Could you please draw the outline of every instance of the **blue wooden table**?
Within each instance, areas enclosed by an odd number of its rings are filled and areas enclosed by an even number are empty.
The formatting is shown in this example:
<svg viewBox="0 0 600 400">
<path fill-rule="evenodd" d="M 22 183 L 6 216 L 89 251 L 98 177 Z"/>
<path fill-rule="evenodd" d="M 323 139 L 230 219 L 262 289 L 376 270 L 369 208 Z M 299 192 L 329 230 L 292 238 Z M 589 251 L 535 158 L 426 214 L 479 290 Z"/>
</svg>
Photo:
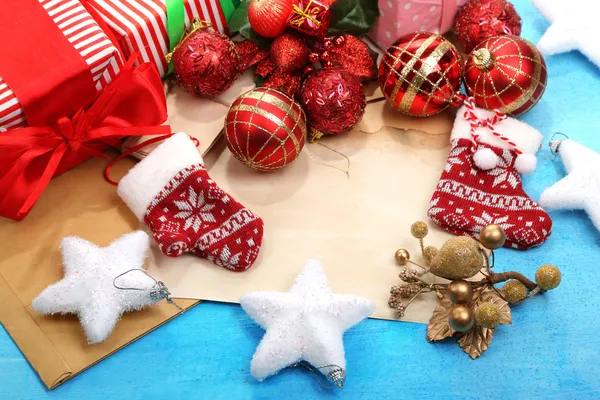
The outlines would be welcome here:
<svg viewBox="0 0 600 400">
<path fill-rule="evenodd" d="M 239 306 L 203 303 L 54 390 L 48 391 L 5 331 L 0 326 L 0 398 L 73 398 L 102 399 L 191 398 L 214 399 L 327 398 L 361 399 L 436 398 L 558 398 L 573 399 L 600 398 L 599 319 L 600 235 L 583 212 L 553 212 L 554 228 L 550 240 L 539 248 L 528 251 L 500 250 L 497 255 L 499 269 L 518 269 L 532 278 L 537 267 L 545 263 L 555 263 L 563 271 L 563 282 L 559 288 L 548 295 L 538 296 L 513 309 L 513 324 L 498 328 L 491 347 L 480 359 L 472 362 L 452 339 L 436 345 L 425 341 L 426 325 L 369 320 L 350 330 L 344 337 L 348 364 L 346 386 L 340 390 L 327 389 L 321 386 L 314 373 L 302 368 L 286 371 L 261 383 L 254 381 L 249 372 L 249 361 L 264 332 L 249 320 Z M 577 52 L 548 58 L 549 85 L 542 102 L 522 118 L 545 134 L 547 140 L 557 130 L 600 152 L 600 70 Z M 539 154 L 539 169 L 531 176 L 525 178 L 525 190 L 537 200 L 541 191 L 565 175 L 561 164 L 545 147 Z M 527 0 L 513 0 L 524 21 L 523 37 L 536 42 L 548 25 Z"/>
</svg>

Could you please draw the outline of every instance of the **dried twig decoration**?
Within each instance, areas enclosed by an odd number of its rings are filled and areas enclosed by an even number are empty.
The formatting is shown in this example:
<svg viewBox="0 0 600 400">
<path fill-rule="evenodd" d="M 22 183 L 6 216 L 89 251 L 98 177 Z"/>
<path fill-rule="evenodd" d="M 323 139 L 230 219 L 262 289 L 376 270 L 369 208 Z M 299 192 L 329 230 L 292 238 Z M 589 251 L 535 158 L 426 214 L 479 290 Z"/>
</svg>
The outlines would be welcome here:
<svg viewBox="0 0 600 400">
<path fill-rule="evenodd" d="M 455 237 L 447 241 L 439 250 L 432 246 L 424 246 L 423 239 L 428 235 L 428 226 L 423 222 L 416 222 L 411 227 L 411 234 L 419 240 L 422 254 L 429 268 L 419 265 L 410 260 L 410 253 L 405 249 L 399 249 L 395 254 L 396 261 L 399 265 L 414 264 L 422 270 L 402 269 L 399 276 L 405 283 L 391 288 L 389 306 L 397 310 L 399 317 L 403 316 L 406 308 L 416 297 L 425 292 L 436 292 L 440 300 L 440 304 L 433 313 L 427 329 L 427 339 L 431 342 L 439 341 L 458 334 L 458 342 L 463 350 L 473 359 L 479 357 L 490 346 L 496 326 L 512 323 L 510 305 L 516 305 L 538 293 L 556 288 L 561 280 L 561 271 L 554 265 L 545 265 L 536 270 L 535 283 L 516 271 L 497 273 L 492 270 L 494 263 L 494 251 L 504 245 L 505 237 L 502 227 L 495 225 L 488 225 L 480 233 L 480 242 L 465 236 Z M 422 278 L 427 273 L 450 280 L 449 284 L 431 284 Z M 480 272 L 486 277 L 478 281 L 466 281 Z M 506 282 L 502 288 L 496 289 L 495 284 Z M 407 304 L 403 303 L 402 299 L 408 299 Z"/>
</svg>

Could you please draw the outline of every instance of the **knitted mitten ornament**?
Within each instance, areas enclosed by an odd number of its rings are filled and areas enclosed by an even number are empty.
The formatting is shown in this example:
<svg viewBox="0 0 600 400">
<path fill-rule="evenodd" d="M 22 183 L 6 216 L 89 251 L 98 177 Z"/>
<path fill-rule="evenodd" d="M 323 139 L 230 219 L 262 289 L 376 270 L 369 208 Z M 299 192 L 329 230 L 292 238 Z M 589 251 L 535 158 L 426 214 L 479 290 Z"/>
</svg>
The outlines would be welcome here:
<svg viewBox="0 0 600 400">
<path fill-rule="evenodd" d="M 496 224 L 502 227 L 506 235 L 505 246 L 522 249 L 526 249 L 543 243 L 551 233 L 552 222 L 548 214 L 525 193 L 522 187 L 520 173 L 531 173 L 536 167 L 535 155 L 541 144 L 542 134 L 527 124 L 505 115 L 498 111 L 492 112 L 477 108 L 469 100 L 458 111 L 451 135 L 451 148 L 447 162 L 430 203 L 428 216 L 444 230 L 457 235 L 467 235 L 477 238 L 480 231 L 488 224 Z"/>
<path fill-rule="evenodd" d="M 263 235 L 263 220 L 239 203 L 218 187 L 216 183 L 209 177 L 201 156 L 191 139 L 184 133 L 177 133 L 163 142 L 152 152 L 135 166 L 119 183 L 117 192 L 137 217 L 148 225 L 161 251 L 167 256 L 176 257 L 187 251 L 208 259 L 216 264 L 235 271 L 242 271 L 247 269 L 253 264 L 259 253 Z"/>
</svg>

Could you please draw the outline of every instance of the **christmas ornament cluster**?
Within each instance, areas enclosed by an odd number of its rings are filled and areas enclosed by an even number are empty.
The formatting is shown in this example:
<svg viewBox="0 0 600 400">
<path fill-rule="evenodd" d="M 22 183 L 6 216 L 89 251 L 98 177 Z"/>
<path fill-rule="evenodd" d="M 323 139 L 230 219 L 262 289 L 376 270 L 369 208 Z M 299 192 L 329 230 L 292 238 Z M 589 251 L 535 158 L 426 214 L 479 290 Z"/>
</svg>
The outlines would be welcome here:
<svg viewBox="0 0 600 400">
<path fill-rule="evenodd" d="M 391 287 L 388 305 L 398 312 L 398 317 L 402 318 L 407 307 L 422 293 L 435 292 L 440 300 L 440 304 L 433 313 L 427 329 L 427 341 L 434 342 L 458 335 L 458 342 L 461 347 L 472 359 L 476 359 L 489 348 L 496 328 L 500 325 L 511 324 L 512 320 L 510 306 L 520 304 L 530 297 L 557 288 L 561 282 L 562 274 L 556 266 L 548 264 L 536 269 L 535 283 L 516 271 L 498 272 L 493 271 L 495 258 L 493 252 L 504 245 L 506 237 L 502 228 L 495 224 L 487 225 L 480 233 L 479 242 L 467 236 L 458 236 L 450 239 L 440 248 L 425 246 L 424 239 L 428 234 L 428 225 L 420 221 L 411 225 L 411 235 L 419 240 L 422 256 L 427 266 L 422 266 L 412 261 L 408 250 L 400 249 L 395 252 L 395 259 L 398 265 L 405 266 L 410 263 L 418 269 L 405 268 L 400 271 L 399 276 L 404 283 Z M 451 280 L 448 284 L 432 283 L 428 275 Z M 495 285 L 504 282 L 504 286 L 498 290 Z M 484 277 L 479 280 L 474 280 L 479 273 Z M 402 299 L 408 299 L 405 305 Z"/>
<path fill-rule="evenodd" d="M 467 57 L 463 73 L 461 56 L 455 46 L 442 36 L 432 33 L 418 32 L 406 35 L 396 41 L 385 53 L 379 68 L 378 76 L 381 89 L 389 103 L 403 114 L 419 117 L 427 117 L 441 112 L 451 105 L 458 106 L 466 99 L 459 91 L 463 80 L 467 96 L 473 98 L 476 106 L 488 110 L 498 110 L 505 114 L 518 116 L 528 111 L 537 104 L 545 91 L 547 80 L 547 71 L 545 61 L 533 43 L 514 35 L 505 35 L 492 37 L 478 44 Z"/>
</svg>

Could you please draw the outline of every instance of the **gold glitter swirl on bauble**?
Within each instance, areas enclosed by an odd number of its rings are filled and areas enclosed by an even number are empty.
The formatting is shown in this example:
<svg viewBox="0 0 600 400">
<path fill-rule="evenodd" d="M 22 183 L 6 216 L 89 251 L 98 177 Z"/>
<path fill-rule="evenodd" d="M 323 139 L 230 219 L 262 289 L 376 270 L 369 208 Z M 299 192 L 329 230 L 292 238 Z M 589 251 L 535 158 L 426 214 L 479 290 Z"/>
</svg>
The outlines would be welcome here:
<svg viewBox="0 0 600 400">
<path fill-rule="evenodd" d="M 477 106 L 490 110 L 496 109 L 513 116 L 518 116 L 528 111 L 539 102 L 545 90 L 547 82 L 547 68 L 543 57 L 534 45 L 525 39 L 512 35 L 504 35 L 490 38 L 477 45 L 466 60 L 464 79 L 467 94 L 473 97 Z"/>
</svg>

